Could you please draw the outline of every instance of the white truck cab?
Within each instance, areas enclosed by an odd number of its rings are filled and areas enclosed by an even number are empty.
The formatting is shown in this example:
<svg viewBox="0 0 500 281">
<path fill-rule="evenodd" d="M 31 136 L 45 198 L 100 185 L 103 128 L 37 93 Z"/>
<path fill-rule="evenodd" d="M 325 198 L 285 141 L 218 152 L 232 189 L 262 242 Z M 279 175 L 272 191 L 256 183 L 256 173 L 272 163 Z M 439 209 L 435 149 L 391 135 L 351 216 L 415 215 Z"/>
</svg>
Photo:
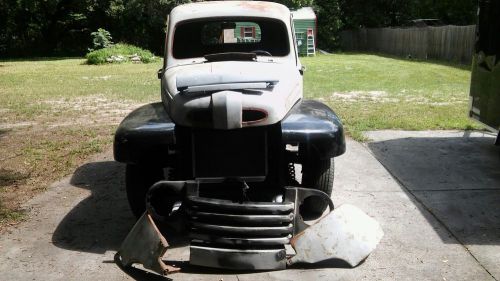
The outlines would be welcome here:
<svg viewBox="0 0 500 281">
<path fill-rule="evenodd" d="M 292 23 L 291 13 L 287 7 L 277 3 L 252 1 L 212 1 L 182 5 L 173 9 L 169 17 L 166 42 L 164 68 L 161 73 L 162 87 L 162 98 L 169 114 L 176 124 L 221 129 L 233 129 L 245 127 L 270 125 L 281 121 L 290 110 L 303 96 L 303 83 L 301 67 L 297 54 Z"/>
</svg>

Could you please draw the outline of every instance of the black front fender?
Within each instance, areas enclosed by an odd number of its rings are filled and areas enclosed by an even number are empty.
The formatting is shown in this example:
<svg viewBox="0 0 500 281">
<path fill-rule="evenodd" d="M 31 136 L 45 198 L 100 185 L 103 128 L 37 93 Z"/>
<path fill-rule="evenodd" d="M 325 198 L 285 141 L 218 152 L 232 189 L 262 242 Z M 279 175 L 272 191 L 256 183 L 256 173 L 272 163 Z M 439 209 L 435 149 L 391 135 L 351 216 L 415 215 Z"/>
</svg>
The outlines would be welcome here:
<svg viewBox="0 0 500 281">
<path fill-rule="evenodd" d="M 116 161 L 131 164 L 161 165 L 166 167 L 170 162 L 169 150 L 175 150 L 176 141 L 176 127 L 161 103 L 153 103 L 142 106 L 130 113 L 122 122 L 116 131 L 114 143 L 114 157 Z M 335 113 L 327 106 L 322 103 L 311 100 L 306 100 L 295 105 L 281 124 L 283 144 L 299 144 L 306 147 L 308 152 L 319 158 L 329 158 L 338 156 L 344 153 L 346 149 L 342 123 Z"/>
<path fill-rule="evenodd" d="M 170 118 L 161 103 L 153 103 L 142 106 L 130 113 L 120 124 L 115 134 L 114 145 L 114 157 L 116 161 L 131 164 L 164 165 L 168 164 L 169 158 L 169 147 L 175 145 L 175 125 Z"/>
<path fill-rule="evenodd" d="M 287 116 L 282 122 L 282 138 L 284 144 L 295 144 L 304 145 L 309 153 L 314 153 L 314 156 L 324 159 L 342 155 L 346 150 L 344 132 L 342 123 L 333 110 L 323 103 L 313 100 L 305 100 L 295 105 Z"/>
</svg>

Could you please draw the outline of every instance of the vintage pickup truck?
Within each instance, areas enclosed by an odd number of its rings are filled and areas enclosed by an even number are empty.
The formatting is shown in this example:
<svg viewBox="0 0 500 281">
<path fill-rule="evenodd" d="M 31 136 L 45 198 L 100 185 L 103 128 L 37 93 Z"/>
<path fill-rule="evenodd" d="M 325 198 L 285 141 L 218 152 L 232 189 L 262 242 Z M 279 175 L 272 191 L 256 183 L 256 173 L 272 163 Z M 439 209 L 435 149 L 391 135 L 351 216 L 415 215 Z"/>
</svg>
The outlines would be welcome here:
<svg viewBox="0 0 500 281">
<path fill-rule="evenodd" d="M 318 219 L 329 206 L 332 227 L 343 224 L 345 235 L 337 235 L 328 243 L 342 243 L 343 236 L 357 246 L 349 249 L 356 254 L 317 253 L 315 257 L 303 258 L 304 262 L 315 262 L 330 258 L 343 258 L 355 266 L 371 252 L 383 234 L 378 224 L 358 210 L 350 210 L 366 221 L 364 229 L 349 230 L 349 218 L 339 219 L 341 211 L 335 217 L 331 198 L 334 175 L 334 158 L 343 154 L 346 148 L 342 123 L 336 114 L 326 105 L 317 101 L 303 99 L 303 82 L 304 68 L 298 58 L 292 16 L 288 8 L 277 3 L 250 1 L 213 1 L 182 5 L 173 9 L 169 15 L 163 66 L 157 73 L 161 83 L 161 102 L 148 104 L 137 109 L 123 120 L 116 132 L 114 144 L 115 161 L 126 163 L 126 190 L 132 212 L 140 219 L 125 241 L 117 256 L 121 265 L 142 262 L 145 267 L 164 273 L 176 270 L 160 261 L 168 244 L 156 224 L 180 224 L 190 237 L 190 264 L 219 268 L 268 270 L 284 268 L 293 262 L 286 250 L 287 245 L 295 245 L 298 262 L 301 242 L 293 240 L 309 228 L 304 219 Z M 333 236 L 334 230 L 323 225 L 323 229 L 315 229 L 314 235 Z M 296 175 L 295 168 L 301 166 L 301 176 Z"/>
</svg>

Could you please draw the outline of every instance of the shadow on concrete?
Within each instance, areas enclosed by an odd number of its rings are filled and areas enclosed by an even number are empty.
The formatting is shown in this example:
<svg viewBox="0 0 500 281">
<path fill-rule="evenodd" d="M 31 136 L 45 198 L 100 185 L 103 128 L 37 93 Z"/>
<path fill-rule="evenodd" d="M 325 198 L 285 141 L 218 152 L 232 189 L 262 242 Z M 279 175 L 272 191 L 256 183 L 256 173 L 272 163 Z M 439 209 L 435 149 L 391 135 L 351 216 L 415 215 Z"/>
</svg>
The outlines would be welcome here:
<svg viewBox="0 0 500 281">
<path fill-rule="evenodd" d="M 69 182 L 74 187 L 87 189 L 92 193 L 76 205 L 61 221 L 54 232 L 52 238 L 52 243 L 58 247 L 69 250 L 103 254 L 107 251 L 117 251 L 134 224 L 136 220 L 129 208 L 126 195 L 124 178 L 125 165 L 112 161 L 90 162 L 77 168 Z M 125 273 L 136 280 L 169 280 L 171 279 L 134 267 L 122 268 Z M 170 264 L 180 265 L 184 273 L 222 274 L 228 271 L 209 269 L 190 265 L 184 261 L 172 261 L 165 261 Z M 180 235 L 173 236 L 170 231 L 169 238 L 170 248 L 186 246 L 186 239 Z"/>
<path fill-rule="evenodd" d="M 133 267 L 128 267 L 130 268 L 121 268 L 123 272 L 133 279 L 139 281 L 170 281 L 174 279 L 172 279 L 166 276 L 164 276 L 151 272 L 137 268 Z"/>
<path fill-rule="evenodd" d="M 70 182 L 73 186 L 90 190 L 91 195 L 80 202 L 65 216 L 56 229 L 52 237 L 53 244 L 61 248 L 78 251 L 82 251 L 96 253 L 104 253 L 108 250 L 117 250 L 123 240 L 135 222 L 135 218 L 129 209 L 126 197 L 124 178 L 124 165 L 113 161 L 105 161 L 88 163 L 81 166 L 74 172 Z"/>
<path fill-rule="evenodd" d="M 218 277 L 226 275 L 240 275 L 253 274 L 267 271 L 245 270 L 247 271 L 239 270 L 235 270 L 211 268 L 191 265 L 186 261 L 181 262 L 177 261 L 164 260 L 166 264 L 173 265 L 181 269 L 181 272 L 187 274 L 194 274 L 215 275 Z M 336 268 L 352 268 L 347 262 L 341 260 L 333 259 L 315 264 L 295 264 L 288 268 L 293 269 L 313 269 Z M 162 276 L 139 268 L 131 267 L 126 268 L 122 267 L 120 268 L 128 275 L 136 280 L 173 280 L 166 276 Z M 175 274 L 168 276 L 175 278 Z M 365 262 L 363 261 L 360 265 Z"/>
<path fill-rule="evenodd" d="M 223 269 L 204 267 L 200 266 L 192 265 L 187 261 L 181 261 L 163 260 L 168 265 L 175 265 L 175 267 L 179 268 L 181 273 L 188 274 L 193 274 L 214 275 L 218 277 L 226 275 L 238 275 L 253 274 L 261 272 L 266 272 L 268 271 L 250 270 L 245 270 L 247 271 L 239 270 Z M 175 272 L 171 275 L 166 276 L 162 276 L 153 272 L 132 266 L 133 267 L 120 267 L 125 273 L 136 280 L 174 280 L 169 278 L 170 277 L 175 278 Z"/>
<path fill-rule="evenodd" d="M 463 137 L 415 137 L 394 139 L 372 142 L 367 145 L 375 156 L 400 183 L 405 191 L 412 195 L 442 223 L 446 226 L 461 243 L 468 245 L 500 245 L 500 148 L 493 145 L 495 139 L 490 137 L 472 137 L 466 132 Z M 444 232 L 439 232 L 444 243 L 457 243 Z M 419 208 L 424 215 L 425 209 Z M 428 220 L 433 218 L 425 216 Z"/>
</svg>

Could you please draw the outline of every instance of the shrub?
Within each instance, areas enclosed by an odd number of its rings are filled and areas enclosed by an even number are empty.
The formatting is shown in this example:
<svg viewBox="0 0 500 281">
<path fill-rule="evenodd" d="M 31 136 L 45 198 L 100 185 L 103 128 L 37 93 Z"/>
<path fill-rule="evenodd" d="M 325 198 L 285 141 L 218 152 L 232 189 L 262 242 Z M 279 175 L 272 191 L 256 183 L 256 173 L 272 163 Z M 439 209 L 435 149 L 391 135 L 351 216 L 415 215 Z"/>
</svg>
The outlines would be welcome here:
<svg viewBox="0 0 500 281">
<path fill-rule="evenodd" d="M 137 62 L 149 63 L 155 61 L 155 57 L 150 51 L 131 45 L 122 43 L 118 43 L 109 47 L 89 52 L 86 56 L 87 62 L 89 64 L 119 63 L 132 61 Z"/>
<path fill-rule="evenodd" d="M 101 49 L 111 47 L 113 44 L 111 34 L 106 30 L 102 28 L 99 28 L 96 32 L 92 32 L 91 34 L 93 43 L 93 49 L 89 49 L 89 51 Z"/>
</svg>

